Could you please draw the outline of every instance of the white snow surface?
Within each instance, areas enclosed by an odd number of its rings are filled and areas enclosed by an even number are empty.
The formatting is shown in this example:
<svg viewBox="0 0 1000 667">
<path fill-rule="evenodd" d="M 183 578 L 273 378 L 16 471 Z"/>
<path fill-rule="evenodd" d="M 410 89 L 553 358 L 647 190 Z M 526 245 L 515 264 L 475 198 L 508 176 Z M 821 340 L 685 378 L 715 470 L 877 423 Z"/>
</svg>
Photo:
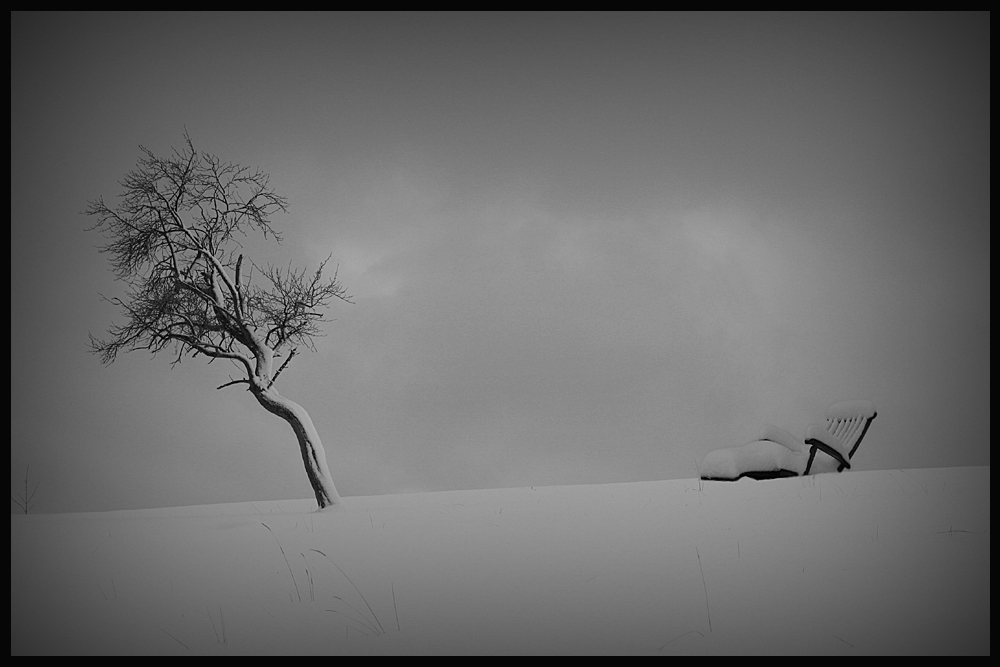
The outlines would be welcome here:
<svg viewBox="0 0 1000 667">
<path fill-rule="evenodd" d="M 447 492 L 346 498 L 343 506 L 317 513 L 313 501 L 295 500 L 115 512 L 11 517 L 11 654 L 535 654 L 990 654 L 990 468 L 977 467 L 852 472 L 763 481 L 714 482 L 691 480 Z"/>
</svg>

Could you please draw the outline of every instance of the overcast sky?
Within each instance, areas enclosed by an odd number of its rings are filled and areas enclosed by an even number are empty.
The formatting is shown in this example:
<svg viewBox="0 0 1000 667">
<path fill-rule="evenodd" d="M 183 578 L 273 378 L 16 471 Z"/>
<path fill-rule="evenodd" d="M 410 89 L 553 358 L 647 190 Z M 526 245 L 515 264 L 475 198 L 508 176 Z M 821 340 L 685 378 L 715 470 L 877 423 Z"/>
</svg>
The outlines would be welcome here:
<svg viewBox="0 0 1000 667">
<path fill-rule="evenodd" d="M 765 421 L 800 434 L 835 401 L 868 397 L 880 412 L 856 460 L 861 469 L 990 465 L 990 15 L 908 15 L 551 14 L 397 15 L 11 14 L 11 485 L 18 486 L 29 463 L 39 512 L 101 510 L 312 496 L 291 430 L 238 387 L 215 391 L 233 369 L 193 358 L 172 369 L 167 358 L 132 352 L 106 368 L 88 350 L 88 333 L 102 334 L 119 313 L 99 296 L 121 294 L 82 209 L 98 195 L 112 201 L 145 147 L 160 155 L 182 145 L 185 127 L 198 149 L 264 170 L 292 206 L 272 221 L 286 236 L 280 248 L 253 243 L 255 261 L 315 267 L 330 252 L 356 304 L 335 303 L 316 353 L 299 356 L 281 377 L 279 390 L 311 412 L 341 495 L 687 478 L 706 451 L 752 440 Z"/>
</svg>

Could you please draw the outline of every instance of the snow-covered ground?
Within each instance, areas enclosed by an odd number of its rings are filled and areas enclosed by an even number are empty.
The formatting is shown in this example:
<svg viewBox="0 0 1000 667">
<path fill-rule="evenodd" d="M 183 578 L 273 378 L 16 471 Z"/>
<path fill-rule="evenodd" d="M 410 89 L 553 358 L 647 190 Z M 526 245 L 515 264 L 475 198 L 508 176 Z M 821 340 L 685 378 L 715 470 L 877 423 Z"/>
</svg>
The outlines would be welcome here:
<svg viewBox="0 0 1000 667">
<path fill-rule="evenodd" d="M 609 653 L 671 654 L 800 653 L 990 653 L 990 468 L 979 467 L 856 472 L 766 481 L 704 482 L 693 480 L 449 492 L 347 498 L 345 506 L 323 513 L 310 512 L 314 502 L 294 500 L 118 512 L 11 517 L 11 654 L 66 653 L 204 654 Z"/>
</svg>

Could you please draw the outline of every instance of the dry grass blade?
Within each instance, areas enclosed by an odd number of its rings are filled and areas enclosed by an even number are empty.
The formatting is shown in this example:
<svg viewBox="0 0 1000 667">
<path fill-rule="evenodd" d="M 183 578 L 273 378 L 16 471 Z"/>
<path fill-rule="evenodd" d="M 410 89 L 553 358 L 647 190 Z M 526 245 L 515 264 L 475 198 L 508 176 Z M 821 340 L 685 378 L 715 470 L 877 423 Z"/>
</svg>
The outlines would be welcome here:
<svg viewBox="0 0 1000 667">
<path fill-rule="evenodd" d="M 365 603 L 375 621 L 382 633 L 385 632 L 378 619 L 367 600 L 358 588 L 346 573 L 328 556 L 322 551 L 315 549 L 310 550 L 318 553 L 331 562 L 344 576 L 349 582 Z"/>
</svg>

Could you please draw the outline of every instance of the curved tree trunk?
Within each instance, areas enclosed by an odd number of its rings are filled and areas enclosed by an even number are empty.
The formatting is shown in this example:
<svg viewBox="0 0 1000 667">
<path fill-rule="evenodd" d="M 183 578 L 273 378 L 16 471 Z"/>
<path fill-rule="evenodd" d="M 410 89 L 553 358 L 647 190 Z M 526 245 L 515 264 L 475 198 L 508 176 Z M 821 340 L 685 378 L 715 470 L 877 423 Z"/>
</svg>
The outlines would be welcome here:
<svg viewBox="0 0 1000 667">
<path fill-rule="evenodd" d="M 296 403 L 279 395 L 275 388 L 263 389 L 251 383 L 251 390 L 257 400 L 265 409 L 287 421 L 295 433 L 300 449 L 307 476 L 314 493 L 320 510 L 342 502 L 330 474 L 321 440 L 306 410 Z"/>
</svg>

